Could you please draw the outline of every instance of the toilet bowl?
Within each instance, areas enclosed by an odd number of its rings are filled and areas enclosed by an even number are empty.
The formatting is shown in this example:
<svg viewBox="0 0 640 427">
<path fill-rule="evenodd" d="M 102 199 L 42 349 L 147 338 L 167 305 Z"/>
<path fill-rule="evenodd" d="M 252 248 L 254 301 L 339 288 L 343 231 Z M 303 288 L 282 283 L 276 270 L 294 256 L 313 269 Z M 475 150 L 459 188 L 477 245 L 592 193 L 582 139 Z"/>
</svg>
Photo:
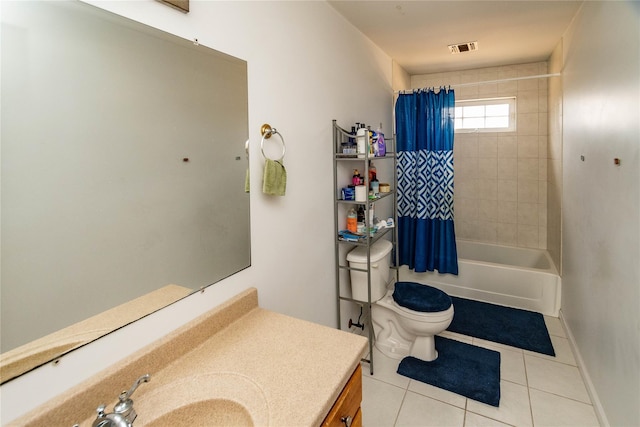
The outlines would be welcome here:
<svg viewBox="0 0 640 427">
<path fill-rule="evenodd" d="M 409 355 L 425 361 L 433 361 L 439 356 L 435 348 L 434 336 L 446 330 L 453 318 L 454 310 L 450 297 L 444 292 L 431 286 L 410 282 L 400 282 L 389 284 L 389 255 L 393 244 L 383 239 L 371 246 L 370 251 L 372 319 L 374 331 L 376 348 L 387 356 L 396 359 L 401 359 Z M 367 302 L 369 293 L 367 272 L 352 269 L 365 270 L 367 267 L 367 256 L 366 247 L 357 247 L 346 256 L 350 267 L 352 297 L 357 300 Z"/>
</svg>

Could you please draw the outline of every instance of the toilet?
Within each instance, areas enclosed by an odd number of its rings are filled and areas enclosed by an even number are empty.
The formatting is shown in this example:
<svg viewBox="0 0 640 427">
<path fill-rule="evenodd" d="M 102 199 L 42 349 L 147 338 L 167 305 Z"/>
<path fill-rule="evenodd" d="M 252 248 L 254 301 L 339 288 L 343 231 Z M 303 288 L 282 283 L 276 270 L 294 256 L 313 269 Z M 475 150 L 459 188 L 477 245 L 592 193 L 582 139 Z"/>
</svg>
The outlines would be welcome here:
<svg viewBox="0 0 640 427">
<path fill-rule="evenodd" d="M 390 285 L 390 253 L 393 246 L 388 240 L 379 240 L 370 247 L 372 319 L 375 337 L 375 347 L 387 356 L 396 359 L 401 359 L 409 355 L 425 361 L 433 361 L 439 356 L 435 348 L 434 336 L 446 330 L 453 319 L 454 309 L 450 297 L 444 292 L 434 287 L 412 282 L 398 282 Z M 361 301 L 368 301 L 368 278 L 366 271 L 356 271 L 367 269 L 367 247 L 358 246 L 347 254 L 350 270 L 352 298 Z"/>
</svg>

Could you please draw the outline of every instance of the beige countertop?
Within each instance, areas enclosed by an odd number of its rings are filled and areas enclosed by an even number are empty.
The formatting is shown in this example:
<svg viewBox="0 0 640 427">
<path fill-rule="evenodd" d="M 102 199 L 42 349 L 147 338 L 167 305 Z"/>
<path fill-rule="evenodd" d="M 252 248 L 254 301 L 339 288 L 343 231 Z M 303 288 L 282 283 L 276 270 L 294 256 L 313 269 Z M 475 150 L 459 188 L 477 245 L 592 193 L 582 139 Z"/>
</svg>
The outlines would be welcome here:
<svg viewBox="0 0 640 427">
<path fill-rule="evenodd" d="M 150 416 L 144 402 L 152 400 L 163 387 L 186 387 L 189 392 L 173 394 L 171 405 L 188 405 L 190 397 L 224 377 L 234 376 L 247 379 L 263 397 L 268 407 L 268 426 L 317 426 L 322 422 L 368 348 L 366 338 L 262 309 L 257 305 L 257 291 L 252 288 L 238 295 L 227 302 L 132 356 L 124 367 L 116 372 L 107 369 L 104 376 L 99 375 L 20 419 L 13 425 L 40 425 L 45 421 L 51 425 L 71 425 L 84 419 L 82 425 L 91 425 L 98 404 L 109 402 L 107 412 L 111 411 L 114 401 L 121 390 L 128 389 L 136 378 L 149 372 L 151 381 L 140 386 L 133 396 L 138 415 L 135 426 L 145 425 Z"/>
</svg>

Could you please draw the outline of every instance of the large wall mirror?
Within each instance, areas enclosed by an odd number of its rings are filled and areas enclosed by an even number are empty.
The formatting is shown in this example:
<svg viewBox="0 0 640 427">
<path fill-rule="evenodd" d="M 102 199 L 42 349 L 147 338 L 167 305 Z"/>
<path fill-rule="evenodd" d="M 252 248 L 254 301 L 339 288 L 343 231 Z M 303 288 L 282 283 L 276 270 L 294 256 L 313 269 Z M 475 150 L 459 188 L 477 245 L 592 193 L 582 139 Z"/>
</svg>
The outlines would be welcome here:
<svg viewBox="0 0 640 427">
<path fill-rule="evenodd" d="M 8 355 L 24 354 L 33 363 L 18 362 L 23 373 L 121 325 L 142 316 L 149 307 L 154 310 L 250 266 L 249 196 L 244 190 L 248 161 L 245 150 L 248 133 L 247 63 L 192 41 L 181 39 L 81 2 L 2 1 L 1 100 L 1 352 L 4 366 Z M 2 383 L 21 373 L 15 370 L 2 372 Z M 77 329 L 77 325 L 89 325 L 89 330 Z M 56 337 L 60 330 L 68 331 L 66 336 Z"/>
</svg>

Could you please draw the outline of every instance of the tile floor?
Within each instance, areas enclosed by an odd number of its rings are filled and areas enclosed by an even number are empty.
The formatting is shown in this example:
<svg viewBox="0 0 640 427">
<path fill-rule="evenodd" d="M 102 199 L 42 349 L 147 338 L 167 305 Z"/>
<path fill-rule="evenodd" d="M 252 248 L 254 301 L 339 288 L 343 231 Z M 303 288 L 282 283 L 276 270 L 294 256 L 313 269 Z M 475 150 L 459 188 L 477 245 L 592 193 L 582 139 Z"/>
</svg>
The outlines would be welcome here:
<svg viewBox="0 0 640 427">
<path fill-rule="evenodd" d="M 364 427 L 437 426 L 473 427 L 480 426 L 578 426 L 582 427 L 599 426 L 596 415 L 559 318 L 544 317 L 556 354 L 555 358 L 446 331 L 443 336 L 479 346 L 493 349 L 501 353 L 501 399 L 499 409 L 408 378 L 395 373 L 400 360 L 390 359 L 374 349 L 374 375 L 370 375 L 369 364 L 363 361 L 363 397 L 362 406 Z"/>
</svg>

